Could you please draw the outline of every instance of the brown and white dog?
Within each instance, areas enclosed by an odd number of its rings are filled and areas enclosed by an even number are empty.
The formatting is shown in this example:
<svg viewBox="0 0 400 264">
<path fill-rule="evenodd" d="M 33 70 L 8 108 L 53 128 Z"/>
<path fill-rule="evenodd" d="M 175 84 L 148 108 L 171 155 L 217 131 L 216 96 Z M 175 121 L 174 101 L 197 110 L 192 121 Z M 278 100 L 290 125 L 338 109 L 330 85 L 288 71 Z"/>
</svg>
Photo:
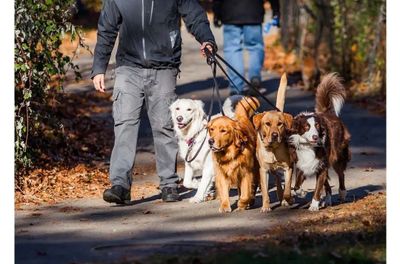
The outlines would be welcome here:
<svg viewBox="0 0 400 264">
<path fill-rule="evenodd" d="M 256 141 L 256 132 L 250 119 L 260 104 L 256 98 L 250 97 L 244 97 L 237 105 L 235 111 L 236 121 L 230 118 L 225 116 L 218 117 L 210 121 L 208 125 L 209 137 L 209 145 L 211 149 L 215 172 L 216 174 L 215 178 L 217 191 L 220 201 L 219 212 L 231 212 L 231 207 L 229 199 L 229 191 L 232 185 L 236 185 L 238 189 L 239 197 L 237 205 L 239 210 L 243 210 L 249 207 L 254 201 L 255 189 L 258 184 L 259 176 L 259 166 L 255 155 Z"/>
<path fill-rule="evenodd" d="M 299 177 L 310 177 L 315 175 L 317 180 L 312 202 L 309 208 L 310 211 L 319 211 L 322 187 L 325 186 L 326 197 L 325 201 L 326 205 L 331 205 L 331 189 L 328 180 L 328 168 L 333 167 L 339 178 L 339 195 L 341 200 L 345 200 L 346 195 L 345 180 L 344 172 L 351 155 L 349 148 L 350 134 L 343 122 L 338 117 L 345 99 L 346 92 L 341 80 L 336 73 L 330 73 L 323 78 L 317 89 L 316 96 L 316 103 L 315 112 L 303 112 L 296 116 L 293 121 L 291 135 L 289 139 L 291 145 L 295 148 L 295 152 L 297 157 L 296 167 L 299 171 Z M 298 184 L 303 182 L 298 180 Z"/>
<path fill-rule="evenodd" d="M 260 167 L 260 182 L 263 200 L 261 212 L 266 212 L 271 210 L 270 205 L 270 201 L 268 193 L 268 189 L 269 174 L 275 175 L 276 179 L 277 192 L 278 198 L 283 206 L 292 205 L 291 188 L 293 165 L 292 157 L 290 154 L 289 147 L 287 141 L 288 134 L 292 124 L 293 116 L 289 114 L 274 110 L 258 114 L 253 117 L 253 123 L 257 131 L 257 145 L 256 152 Z M 277 98 L 277 108 L 283 111 L 284 109 L 284 102 L 287 83 L 286 75 L 284 74 L 281 78 Z M 282 191 L 281 180 L 276 171 L 283 168 L 285 181 L 284 192 Z"/>
</svg>

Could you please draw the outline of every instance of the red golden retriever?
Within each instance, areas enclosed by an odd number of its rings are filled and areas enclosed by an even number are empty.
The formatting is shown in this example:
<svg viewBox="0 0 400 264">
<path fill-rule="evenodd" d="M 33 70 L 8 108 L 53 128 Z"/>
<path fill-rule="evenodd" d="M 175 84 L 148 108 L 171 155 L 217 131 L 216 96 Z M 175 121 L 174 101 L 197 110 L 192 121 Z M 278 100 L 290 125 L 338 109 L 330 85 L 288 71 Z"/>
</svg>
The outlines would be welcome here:
<svg viewBox="0 0 400 264">
<path fill-rule="evenodd" d="M 217 117 L 209 122 L 208 127 L 210 136 L 209 143 L 212 153 L 214 167 L 216 174 L 216 186 L 220 201 L 220 205 L 219 212 L 231 212 L 231 207 L 229 199 L 229 191 L 232 186 L 237 186 L 239 195 L 239 199 L 237 205 L 239 210 L 243 210 L 249 207 L 254 201 L 255 190 L 259 180 L 259 166 L 255 155 L 256 143 L 256 132 L 250 120 L 251 117 L 260 104 L 256 98 L 250 97 L 245 97 L 237 105 L 235 111 L 236 121 L 225 116 Z"/>
</svg>

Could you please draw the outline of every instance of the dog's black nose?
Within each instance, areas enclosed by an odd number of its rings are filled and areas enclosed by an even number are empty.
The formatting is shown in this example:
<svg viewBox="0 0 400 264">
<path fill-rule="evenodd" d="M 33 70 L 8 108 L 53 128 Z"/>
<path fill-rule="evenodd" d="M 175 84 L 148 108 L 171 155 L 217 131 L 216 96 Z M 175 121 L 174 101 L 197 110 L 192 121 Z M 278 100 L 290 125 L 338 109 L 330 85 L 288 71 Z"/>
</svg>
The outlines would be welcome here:
<svg viewBox="0 0 400 264">
<path fill-rule="evenodd" d="M 314 135 L 313 134 L 312 139 L 316 141 L 317 140 L 319 139 L 318 135 Z"/>
<path fill-rule="evenodd" d="M 181 116 L 179 116 L 175 119 L 179 122 L 183 121 L 183 117 Z"/>
<path fill-rule="evenodd" d="M 271 134 L 272 138 L 278 138 L 278 133 L 276 132 L 274 132 Z"/>
<path fill-rule="evenodd" d="M 208 141 L 208 142 L 211 147 L 214 143 L 215 142 L 214 139 L 210 138 Z"/>
</svg>

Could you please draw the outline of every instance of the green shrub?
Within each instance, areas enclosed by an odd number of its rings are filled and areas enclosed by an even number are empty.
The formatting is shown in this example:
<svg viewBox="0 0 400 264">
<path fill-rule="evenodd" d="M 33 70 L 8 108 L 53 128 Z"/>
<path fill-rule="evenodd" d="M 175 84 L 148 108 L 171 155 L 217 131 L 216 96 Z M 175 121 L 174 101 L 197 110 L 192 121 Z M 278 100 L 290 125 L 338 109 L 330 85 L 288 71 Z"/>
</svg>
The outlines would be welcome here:
<svg viewBox="0 0 400 264">
<path fill-rule="evenodd" d="M 32 166 L 32 159 L 39 151 L 37 147 L 44 138 L 44 131 L 59 131 L 61 125 L 49 109 L 49 105 L 54 102 L 55 94 L 60 91 L 67 71 L 71 68 L 75 73 L 76 78 L 80 78 L 77 66 L 73 64 L 71 57 L 63 55 L 59 50 L 62 40 L 67 33 L 74 39 L 79 38 L 79 44 L 84 45 L 78 31 L 70 21 L 75 9 L 73 0 L 15 0 L 15 56 L 14 60 L 15 74 L 15 160 L 16 170 Z"/>
</svg>

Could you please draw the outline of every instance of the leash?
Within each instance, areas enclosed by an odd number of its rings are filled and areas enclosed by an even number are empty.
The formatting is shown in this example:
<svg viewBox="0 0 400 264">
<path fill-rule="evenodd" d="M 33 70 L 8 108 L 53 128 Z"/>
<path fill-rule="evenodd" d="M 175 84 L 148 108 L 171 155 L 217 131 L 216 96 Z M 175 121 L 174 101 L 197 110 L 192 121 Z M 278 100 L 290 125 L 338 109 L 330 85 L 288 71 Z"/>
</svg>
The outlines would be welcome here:
<svg viewBox="0 0 400 264">
<path fill-rule="evenodd" d="M 198 156 L 206 140 L 207 136 L 207 131 L 208 129 L 204 126 L 201 130 L 194 135 L 190 140 L 191 142 L 188 144 L 189 146 L 188 150 L 185 157 L 185 162 L 190 163 Z M 189 159 L 189 156 L 192 150 L 194 145 L 195 145 L 196 141 L 195 141 L 197 136 L 201 134 L 201 132 L 205 129 L 206 129 L 206 133 L 204 138 L 200 146 L 192 158 Z"/>
<path fill-rule="evenodd" d="M 206 60 L 208 65 L 210 65 L 212 69 L 214 85 L 213 90 L 213 97 L 214 95 L 214 90 L 216 90 L 216 92 L 218 100 L 222 115 L 226 116 L 223 110 L 221 101 L 222 102 L 219 91 L 219 88 L 216 75 L 216 71 L 217 65 L 227 78 L 228 80 L 236 90 L 239 94 L 239 89 L 229 76 L 221 64 L 215 57 L 213 53 L 206 47 L 205 52 L 207 60 Z M 255 103 L 253 98 L 252 97 L 248 97 L 248 98 L 244 96 L 243 98 L 252 109 L 255 113 L 259 113 L 257 111 L 247 99 L 249 99 L 254 103 Z"/>
<path fill-rule="evenodd" d="M 208 49 L 207 47 L 205 50 L 207 60 L 207 64 L 210 65 L 213 75 L 213 79 L 214 85 L 213 87 L 211 100 L 207 118 L 207 123 L 209 123 L 211 119 L 213 108 L 215 97 L 216 96 L 217 96 L 218 104 L 221 112 L 223 116 L 226 116 L 223 109 L 222 104 L 221 96 L 220 95 L 218 83 L 216 77 L 216 65 L 214 60 L 212 60 L 211 53 Z M 206 127 L 205 126 L 206 132 L 206 134 L 204 138 L 196 152 L 193 157 L 189 159 L 189 156 L 196 142 L 195 139 L 200 133 L 204 128 L 204 127 L 191 139 L 193 140 L 189 145 L 188 143 L 189 147 L 188 150 L 185 156 L 185 161 L 188 163 L 192 162 L 199 154 L 204 145 L 205 141 L 206 141 L 208 128 Z"/>
<path fill-rule="evenodd" d="M 238 93 L 239 89 L 231 79 L 221 64 L 220 61 L 222 62 L 231 70 L 241 79 L 259 96 L 268 104 L 275 110 L 281 112 L 279 108 L 278 108 L 266 97 L 261 93 L 242 75 L 230 64 L 221 56 L 217 53 L 215 52 L 211 52 L 207 47 L 204 49 L 207 59 L 207 64 L 211 65 L 212 64 L 217 65 L 221 70 Z M 216 76 L 214 76 L 215 80 Z"/>
</svg>

